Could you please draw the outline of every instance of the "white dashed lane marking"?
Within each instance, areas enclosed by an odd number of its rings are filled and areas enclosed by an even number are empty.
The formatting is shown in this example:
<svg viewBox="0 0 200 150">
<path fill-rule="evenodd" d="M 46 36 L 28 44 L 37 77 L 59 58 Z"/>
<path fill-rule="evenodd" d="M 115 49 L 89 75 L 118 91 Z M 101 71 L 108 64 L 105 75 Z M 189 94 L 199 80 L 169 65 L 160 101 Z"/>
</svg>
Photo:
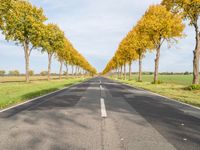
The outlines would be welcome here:
<svg viewBox="0 0 200 150">
<path fill-rule="evenodd" d="M 108 117 L 107 116 L 106 107 L 105 106 L 105 102 L 103 98 L 100 99 L 101 107 L 101 116 L 104 118 Z"/>
</svg>

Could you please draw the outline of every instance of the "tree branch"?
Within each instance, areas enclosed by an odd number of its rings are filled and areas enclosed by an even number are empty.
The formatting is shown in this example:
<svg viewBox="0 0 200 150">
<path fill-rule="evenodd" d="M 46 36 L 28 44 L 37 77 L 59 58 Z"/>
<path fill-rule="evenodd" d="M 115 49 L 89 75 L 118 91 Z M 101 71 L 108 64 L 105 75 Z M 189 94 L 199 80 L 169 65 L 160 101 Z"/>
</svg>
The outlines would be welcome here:
<svg viewBox="0 0 200 150">
<path fill-rule="evenodd" d="M 34 47 L 33 45 L 29 52 L 29 57 L 31 53 L 34 48 Z"/>
</svg>

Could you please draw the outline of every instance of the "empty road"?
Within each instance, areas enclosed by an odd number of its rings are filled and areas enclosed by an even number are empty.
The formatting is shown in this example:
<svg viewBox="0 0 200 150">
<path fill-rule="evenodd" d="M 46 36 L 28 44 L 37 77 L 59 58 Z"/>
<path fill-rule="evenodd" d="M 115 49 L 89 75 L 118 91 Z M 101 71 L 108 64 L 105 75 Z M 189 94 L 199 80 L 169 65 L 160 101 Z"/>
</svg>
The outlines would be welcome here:
<svg viewBox="0 0 200 150">
<path fill-rule="evenodd" d="M 96 77 L 82 83 L 69 88 L 25 104 L 0 113 L 0 149 L 3 150 L 177 150 L 200 150 L 200 110 L 178 103 L 148 92 L 124 85 L 112 80 L 100 77 Z"/>
</svg>

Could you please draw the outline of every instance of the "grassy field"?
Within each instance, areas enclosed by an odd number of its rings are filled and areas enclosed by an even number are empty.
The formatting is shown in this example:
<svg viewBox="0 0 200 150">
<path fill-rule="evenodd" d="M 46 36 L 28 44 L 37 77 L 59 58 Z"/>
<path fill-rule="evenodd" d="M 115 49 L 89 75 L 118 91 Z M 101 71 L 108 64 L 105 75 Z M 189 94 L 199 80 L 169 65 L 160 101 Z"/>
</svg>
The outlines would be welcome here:
<svg viewBox="0 0 200 150">
<path fill-rule="evenodd" d="M 4 83 L 0 83 L 0 109 L 8 107 L 35 97 L 40 96 L 53 91 L 58 90 L 76 83 L 80 82 L 84 80 L 83 78 L 73 78 L 58 80 L 52 80 L 49 82 L 45 80 L 41 80 L 41 77 L 34 77 L 34 81 L 31 81 L 31 83 L 27 83 L 20 81 L 23 79 L 24 81 L 24 77 L 18 77 L 20 78 L 14 77 L 9 77 L 9 80 L 6 80 L 6 78 L 3 79 Z"/>
<path fill-rule="evenodd" d="M 25 81 L 25 77 L 23 76 L 0 76 L 0 83 L 15 82 L 24 82 Z M 40 81 L 47 80 L 47 77 L 45 76 L 30 76 L 30 80 L 33 81 Z M 53 80 L 59 79 L 59 76 L 51 76 L 51 79 L 55 79 Z M 64 76 L 62 76 L 63 79 L 64 77 L 64 79 L 68 77 Z"/>
<path fill-rule="evenodd" d="M 159 75 L 159 81 L 163 82 L 164 83 L 172 83 L 177 84 L 184 85 L 188 86 L 191 85 L 193 76 L 191 75 Z M 153 75 L 143 75 L 142 77 L 144 82 L 152 82 L 153 80 Z M 133 75 L 133 80 L 137 80 L 138 78 L 138 76 L 137 75 Z"/>
<path fill-rule="evenodd" d="M 190 85 L 191 85 L 192 81 L 192 76 L 188 75 L 161 75 L 159 76 L 159 80 L 163 82 L 162 84 L 154 84 L 150 83 L 153 81 L 153 76 L 151 75 L 144 75 L 143 78 L 143 82 L 138 82 L 136 81 L 137 77 L 135 74 L 133 77 L 133 80 L 129 81 L 130 80 L 118 80 L 121 82 L 125 83 L 141 88 L 157 93 L 161 95 L 166 96 L 170 98 L 175 99 L 179 101 L 194 105 L 200 107 L 200 90 L 193 90 L 191 91 L 186 88 Z"/>
</svg>

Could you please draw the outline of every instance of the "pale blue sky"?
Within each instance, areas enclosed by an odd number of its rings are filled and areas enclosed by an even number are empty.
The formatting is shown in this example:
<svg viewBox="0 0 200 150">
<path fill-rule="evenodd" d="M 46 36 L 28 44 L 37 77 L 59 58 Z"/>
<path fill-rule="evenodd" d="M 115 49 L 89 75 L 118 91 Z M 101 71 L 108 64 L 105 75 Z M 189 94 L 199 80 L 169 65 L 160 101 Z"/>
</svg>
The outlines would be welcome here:
<svg viewBox="0 0 200 150">
<path fill-rule="evenodd" d="M 65 33 L 67 38 L 69 39 L 77 50 L 86 57 L 91 64 L 101 72 L 109 60 L 114 55 L 119 43 L 130 29 L 134 26 L 144 13 L 149 5 L 160 3 L 160 0 L 140 0 L 142 1 L 134 0 L 56 0 L 30 0 L 35 5 L 43 7 L 45 14 L 49 18 L 48 22 L 57 23 Z M 171 72 L 192 71 L 192 52 L 194 48 L 194 31 L 192 27 L 188 27 L 188 23 L 185 32 L 187 37 L 179 41 L 179 43 L 173 46 L 169 50 L 166 45 L 162 47 L 161 53 L 160 72 L 167 71 Z M 22 47 L 16 46 L 11 42 L 6 42 L 1 34 L 0 39 L 0 70 L 10 70 L 17 69 L 24 73 L 24 56 Z M 37 73 L 43 70 L 47 70 L 47 54 L 42 54 L 36 49 L 31 56 L 30 68 L 37 72 Z M 143 63 L 143 71 L 153 71 L 154 67 L 154 61 L 155 53 L 147 53 Z M 52 72 L 58 72 L 59 68 L 58 62 L 54 59 L 52 66 Z M 137 71 L 137 61 L 133 66 L 133 71 Z"/>
</svg>

